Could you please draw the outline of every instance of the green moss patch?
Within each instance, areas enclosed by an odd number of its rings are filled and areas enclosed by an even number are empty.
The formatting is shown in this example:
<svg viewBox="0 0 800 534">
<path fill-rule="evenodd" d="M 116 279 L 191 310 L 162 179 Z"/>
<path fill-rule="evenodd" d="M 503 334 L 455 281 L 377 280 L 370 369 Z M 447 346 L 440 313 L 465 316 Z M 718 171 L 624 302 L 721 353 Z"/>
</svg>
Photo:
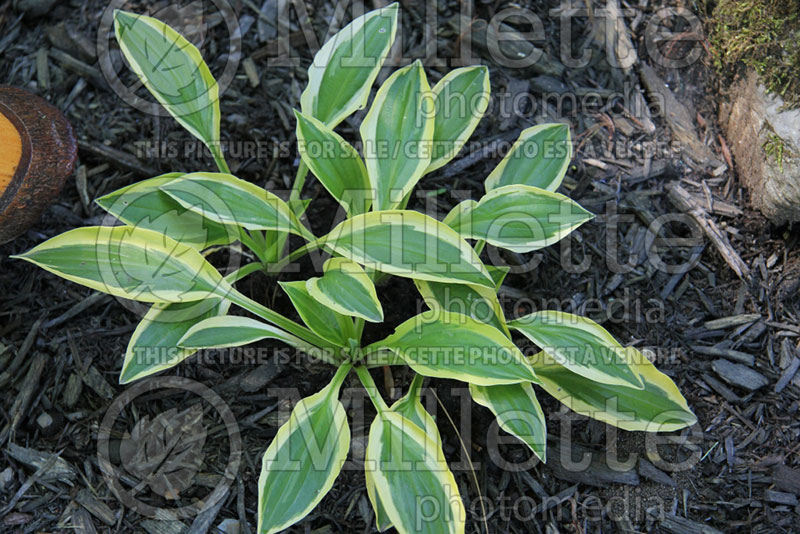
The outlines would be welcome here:
<svg viewBox="0 0 800 534">
<path fill-rule="evenodd" d="M 753 68 L 763 79 L 768 91 L 781 96 L 790 105 L 800 105 L 800 0 L 706 0 L 710 15 L 709 30 L 715 65 L 723 77 L 730 79 L 747 67 Z"/>
</svg>

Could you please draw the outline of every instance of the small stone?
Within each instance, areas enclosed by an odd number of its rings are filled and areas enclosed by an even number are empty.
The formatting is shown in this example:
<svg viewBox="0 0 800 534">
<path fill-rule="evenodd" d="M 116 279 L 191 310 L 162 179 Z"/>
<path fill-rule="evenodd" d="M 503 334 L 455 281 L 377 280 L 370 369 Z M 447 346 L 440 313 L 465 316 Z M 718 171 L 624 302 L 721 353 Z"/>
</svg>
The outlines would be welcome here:
<svg viewBox="0 0 800 534">
<path fill-rule="evenodd" d="M 36 420 L 37 425 L 43 430 L 47 430 L 53 423 L 53 418 L 46 412 L 42 412 Z"/>
<path fill-rule="evenodd" d="M 14 478 L 14 474 L 11 468 L 12 467 L 8 467 L 1 472 L 0 473 L 0 491 L 5 491 L 6 487 L 12 482 Z"/>
<path fill-rule="evenodd" d="M 238 520 L 232 519 L 225 519 L 217 526 L 217 530 L 215 534 L 240 534 L 240 524 Z"/>
<path fill-rule="evenodd" d="M 740 387 L 749 391 L 754 391 L 765 386 L 769 383 L 768 379 L 756 371 L 744 365 L 732 362 L 722 359 L 717 359 L 712 364 L 712 369 L 724 380 L 728 383 L 734 386 Z"/>
<path fill-rule="evenodd" d="M 38 17 L 46 14 L 52 9 L 55 4 L 55 0 L 15 0 L 13 3 L 13 7 L 18 11 L 25 13 L 28 17 Z"/>
</svg>

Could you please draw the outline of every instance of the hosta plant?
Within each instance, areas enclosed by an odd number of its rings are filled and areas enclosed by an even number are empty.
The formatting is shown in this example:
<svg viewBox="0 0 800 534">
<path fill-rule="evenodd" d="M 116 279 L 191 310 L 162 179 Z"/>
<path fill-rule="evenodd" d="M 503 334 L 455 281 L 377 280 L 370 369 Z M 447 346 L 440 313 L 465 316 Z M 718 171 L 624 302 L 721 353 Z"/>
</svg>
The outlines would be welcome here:
<svg viewBox="0 0 800 534">
<path fill-rule="evenodd" d="M 500 426 L 524 442 L 543 462 L 546 457 L 545 421 L 533 383 L 579 413 L 627 430 L 672 431 L 692 425 L 696 420 L 674 383 L 635 349 L 621 346 L 602 326 L 588 319 L 556 311 L 541 311 L 511 320 L 505 317 L 496 295 L 507 270 L 484 264 L 479 255 L 486 243 L 520 253 L 541 249 L 565 237 L 593 216 L 565 195 L 556 192 L 572 158 L 568 126 L 547 123 L 526 129 L 485 181 L 485 191 L 478 199 L 462 201 L 442 220 L 406 208 L 411 192 L 423 177 L 452 160 L 477 126 L 488 104 L 489 74 L 482 65 L 455 69 L 431 87 L 420 62 L 395 70 L 379 87 L 360 126 L 360 152 L 335 131 L 337 125 L 369 102 L 371 90 L 396 35 L 398 4 L 358 17 L 323 46 L 308 69 L 308 82 L 295 115 L 301 165 L 288 201 L 230 173 L 220 146 L 220 113 L 216 82 L 194 46 L 158 19 L 116 11 L 115 32 L 127 63 L 179 123 L 209 147 L 220 172 L 176 172 L 148 179 L 99 198 L 97 203 L 120 221 L 120 225 L 80 228 L 52 238 L 19 257 L 53 273 L 99 291 L 153 304 L 131 336 L 119 380 L 124 384 L 175 366 L 199 349 L 233 347 L 272 338 L 331 364 L 331 383 L 299 403 L 264 452 L 259 480 L 258 532 L 271 533 L 283 530 L 306 516 L 330 490 L 349 453 L 350 430 L 338 393 L 347 375 L 354 374 L 367 391 L 377 413 L 369 431 L 365 465 L 366 488 L 380 531 L 392 526 L 400 532 L 464 533 L 465 512 L 456 482 L 443 457 L 437 425 L 419 401 L 423 377 L 451 378 L 468 384 L 474 401 L 494 412 Z M 293 304 L 302 324 L 240 293 L 235 283 L 256 271 L 276 271 L 315 249 L 330 254 L 320 273 L 303 281 L 277 282 Z M 378 283 L 391 276 L 411 279 L 429 310 L 404 321 L 388 338 L 362 345 L 364 325 L 385 320 Z M 344 220 L 319 237 L 304 224 L 303 184 L 309 171 L 341 206 Z M 388 406 L 368 371 L 370 367 L 407 364 L 416 374 L 405 396 Z M 223 275 L 206 258 L 205 251 L 242 246 L 256 260 Z M 542 352 L 524 357 L 514 340 L 535 344 Z M 288 234 L 296 235 L 305 243 L 284 255 Z M 421 515 L 420 502 L 433 503 L 441 513 Z M 233 305 L 249 315 L 230 314 Z"/>
</svg>

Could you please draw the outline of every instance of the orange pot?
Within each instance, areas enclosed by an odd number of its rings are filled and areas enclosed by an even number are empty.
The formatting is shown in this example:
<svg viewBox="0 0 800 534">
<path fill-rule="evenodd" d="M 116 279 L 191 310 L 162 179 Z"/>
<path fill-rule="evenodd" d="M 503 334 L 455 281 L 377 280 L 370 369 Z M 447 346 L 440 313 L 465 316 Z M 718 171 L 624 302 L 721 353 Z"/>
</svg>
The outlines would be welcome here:
<svg viewBox="0 0 800 534">
<path fill-rule="evenodd" d="M 71 125 L 60 111 L 41 98 L 23 89 L 0 86 L 0 244 L 10 241 L 22 233 L 38 220 L 42 212 L 60 192 L 66 179 L 72 172 L 77 156 L 77 145 Z"/>
</svg>

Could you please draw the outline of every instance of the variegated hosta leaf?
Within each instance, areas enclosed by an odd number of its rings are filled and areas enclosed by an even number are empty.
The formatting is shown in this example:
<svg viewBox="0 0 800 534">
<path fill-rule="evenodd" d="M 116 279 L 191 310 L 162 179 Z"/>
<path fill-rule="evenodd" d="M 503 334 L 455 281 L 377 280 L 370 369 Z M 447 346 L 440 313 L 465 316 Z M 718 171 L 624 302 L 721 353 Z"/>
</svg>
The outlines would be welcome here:
<svg viewBox="0 0 800 534">
<path fill-rule="evenodd" d="M 456 284 L 415 280 L 415 284 L 429 308 L 433 310 L 441 310 L 468 315 L 474 319 L 489 324 L 504 333 L 507 337 L 511 338 L 497 295 L 496 290 L 476 285 Z"/>
<path fill-rule="evenodd" d="M 169 26 L 154 18 L 118 10 L 114 14 L 115 35 L 124 56 L 135 73 L 153 95 L 177 121 L 193 135 L 205 143 L 214 154 L 221 159 L 220 140 L 220 117 L 218 85 L 196 47 Z"/>
<path fill-rule="evenodd" d="M 698 421 L 677 387 L 669 377 L 657 370 L 643 354 L 632 348 L 628 348 L 630 365 L 644 385 L 644 390 L 597 382 L 576 373 L 557 363 L 553 357 L 543 351 L 534 356 L 531 361 L 541 381 L 541 387 L 552 396 L 574 411 L 628 431 L 669 432 L 692 426 Z"/>
<path fill-rule="evenodd" d="M 134 331 L 129 341 L 119 379 L 119 384 L 126 384 L 175 366 L 196 352 L 195 349 L 180 348 L 178 343 L 190 328 L 205 319 L 226 314 L 230 306 L 229 302 L 223 299 L 213 297 L 200 301 L 184 303 L 154 304 L 141 320 Z"/>
<path fill-rule="evenodd" d="M 54 237 L 22 255 L 17 256 L 61 277 L 96 290 L 117 296 L 145 302 L 188 302 L 202 300 L 213 295 L 225 296 L 233 289 L 212 265 L 195 249 L 149 229 L 124 226 L 109 227 L 97 226 L 74 229 Z"/>
<path fill-rule="evenodd" d="M 417 61 L 411 65 L 397 70 L 384 83 L 378 91 L 369 112 L 365 117 L 360 128 L 364 156 L 370 182 L 375 193 L 373 210 L 388 210 L 398 207 L 424 173 L 432 157 L 430 151 L 434 128 L 434 100 L 421 63 Z"/>
<path fill-rule="evenodd" d="M 252 230 L 273 230 L 289 232 L 309 238 L 310 232 L 301 225 L 286 203 L 275 195 L 253 184 L 229 174 L 198 172 L 188 174 L 159 187 L 182 206 L 220 224 L 237 226 Z"/>
<path fill-rule="evenodd" d="M 391 410 L 398 413 L 412 422 L 424 430 L 427 435 L 433 438 L 441 447 L 441 438 L 436 423 L 433 418 L 422 405 L 421 400 L 422 385 L 424 379 L 423 375 L 415 374 L 407 394 L 393 404 Z"/>
<path fill-rule="evenodd" d="M 485 113 L 490 100 L 490 85 L 488 68 L 484 66 L 471 66 L 453 70 L 443 77 L 432 89 L 435 100 L 435 121 L 432 149 L 432 159 L 425 172 L 429 173 L 445 165 L 454 158 L 464 146 Z"/>
<path fill-rule="evenodd" d="M 524 442 L 542 462 L 546 462 L 546 422 L 543 412 L 530 383 L 515 384 L 492 386 L 481 386 L 470 384 L 471 396 L 475 402 L 491 410 L 501 428 Z"/>
<path fill-rule="evenodd" d="M 384 410 L 379 413 L 371 425 L 365 460 L 365 471 L 368 486 L 373 485 L 374 495 L 379 501 L 389 521 L 400 534 L 463 534 L 465 530 L 465 511 L 455 480 L 442 455 L 440 446 L 419 427 L 401 415 L 390 410 Z M 378 504 L 373 499 L 373 508 Z"/>
<path fill-rule="evenodd" d="M 360 265 L 348 259 L 337 257 L 325 261 L 323 276 L 311 278 L 306 281 L 306 288 L 311 297 L 331 309 L 341 314 L 362 318 L 371 322 L 383 322 L 383 310 L 373 282 Z"/>
<path fill-rule="evenodd" d="M 487 266 L 487 270 L 488 270 L 495 284 L 495 289 L 499 290 L 503 283 L 506 277 L 510 270 L 510 267 L 506 266 Z"/>
<path fill-rule="evenodd" d="M 436 424 L 433 418 L 422 405 L 420 396 L 423 376 L 417 374 L 413 380 L 406 395 L 392 405 L 391 411 L 399 414 L 420 428 L 424 430 L 425 434 L 436 442 L 440 449 L 442 445 L 441 438 Z M 379 531 L 383 531 L 391 526 L 391 522 L 375 490 L 371 477 L 367 477 L 367 491 L 376 515 L 376 525 Z"/>
<path fill-rule="evenodd" d="M 153 230 L 166 235 L 177 241 L 201 250 L 214 245 L 227 245 L 239 239 L 240 235 L 238 230 L 215 222 L 182 206 L 159 188 L 169 182 L 183 177 L 184 173 L 170 173 L 142 181 L 115 191 L 97 199 L 96 202 L 106 211 L 127 225 Z"/>
<path fill-rule="evenodd" d="M 356 150 L 338 134 L 318 120 L 295 111 L 297 122 L 296 132 L 299 152 L 303 161 L 326 189 L 345 209 L 349 217 L 367 212 L 372 200 L 372 192 L 364 163 Z"/>
<path fill-rule="evenodd" d="M 456 231 L 428 216 L 411 210 L 394 210 L 364 214 L 343 221 L 325 237 L 325 248 L 369 268 L 400 276 L 417 279 L 465 284 L 474 284 L 494 288 L 494 283 L 489 274 L 472 248 Z"/>
<path fill-rule="evenodd" d="M 395 3 L 387 7 L 371 11 L 355 19 L 324 44 L 317 54 L 308 70 L 308 84 L 301 96 L 301 108 L 304 115 L 310 116 L 333 128 L 355 111 L 366 106 L 371 87 L 375 80 L 395 38 L 399 5 Z"/>
<path fill-rule="evenodd" d="M 465 238 L 483 239 L 493 245 L 521 253 L 537 250 L 556 243 L 585 222 L 593 218 L 592 214 L 564 195 L 525 185 L 510 185 L 493 189 L 477 202 L 469 199 L 456 206 L 446 218 L 444 222 L 457 231 Z"/>
<path fill-rule="evenodd" d="M 355 338 L 354 326 L 351 318 L 343 315 L 317 302 L 308 292 L 305 281 L 297 281 L 293 282 L 278 282 L 290 299 L 296 310 L 309 329 L 324 339 L 341 346 L 348 346 L 348 338 Z"/>
<path fill-rule="evenodd" d="M 554 192 L 559 186 L 567 170 L 572 157 L 572 146 L 569 126 L 564 124 L 543 124 L 524 130 L 509 152 L 488 177 L 485 182 L 485 188 L 487 192 L 503 186 L 517 184 L 537 187 Z"/>
<path fill-rule="evenodd" d="M 258 534 L 271 534 L 281 531 L 301 520 L 318 504 L 331 488 L 346 459 L 350 443 L 350 432 L 345 411 L 338 397 L 341 384 L 350 368 L 348 364 L 340 368 L 330 384 L 318 393 L 300 401 L 294 409 L 289 419 L 279 430 L 262 459 L 262 468 L 258 483 L 259 492 L 258 509 Z"/>
<path fill-rule="evenodd" d="M 427 376 L 455 379 L 481 385 L 493 385 L 537 381 L 535 374 L 527 361 L 511 340 L 494 327 L 461 314 L 444 311 L 434 311 L 417 315 L 398 326 L 392 335 L 365 348 L 365 353 L 385 349 L 391 350 L 403 358 L 417 373 Z"/>
<path fill-rule="evenodd" d="M 265 339 L 274 339 L 306 352 L 314 353 L 315 347 L 309 343 L 272 325 L 248 317 L 234 316 L 219 316 L 203 320 L 192 326 L 178 342 L 178 346 L 191 349 L 237 347 Z"/>
<path fill-rule="evenodd" d="M 630 358 L 631 353 L 619 344 L 602 326 L 587 318 L 557 311 L 546 310 L 524 316 L 509 323 L 511 327 L 519 331 L 562 365 L 574 372 L 596 382 L 614 385 L 620 385 L 641 389 L 643 385 L 640 376 L 636 373 Z"/>
</svg>

